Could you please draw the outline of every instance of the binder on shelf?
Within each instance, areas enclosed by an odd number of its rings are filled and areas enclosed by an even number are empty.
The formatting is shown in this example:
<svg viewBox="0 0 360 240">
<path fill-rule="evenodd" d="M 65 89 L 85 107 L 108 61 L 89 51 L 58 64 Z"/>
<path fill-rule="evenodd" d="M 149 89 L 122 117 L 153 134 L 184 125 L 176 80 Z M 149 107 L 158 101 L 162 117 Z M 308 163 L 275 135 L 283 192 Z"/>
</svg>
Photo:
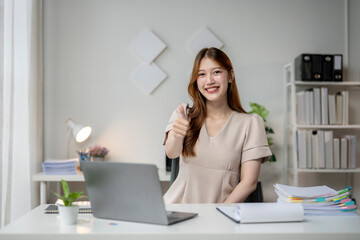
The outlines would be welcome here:
<svg viewBox="0 0 360 240">
<path fill-rule="evenodd" d="M 342 124 L 344 125 L 348 125 L 349 123 L 349 92 L 347 91 L 342 91 L 342 98 L 343 102 L 342 111 Z"/>
<path fill-rule="evenodd" d="M 330 94 L 328 95 L 329 103 L 328 101 L 329 107 L 329 124 L 331 125 L 335 125 L 336 123 L 336 99 L 335 94 Z"/>
<path fill-rule="evenodd" d="M 355 135 L 346 135 L 345 137 L 347 138 L 348 142 L 348 168 L 352 169 L 356 169 L 357 167 L 357 155 L 356 157 L 357 151 L 357 136 Z"/>
<path fill-rule="evenodd" d="M 311 125 L 315 124 L 314 123 L 314 96 L 313 89 L 309 89 L 305 91 L 305 108 L 306 108 L 305 112 L 306 116 L 305 115 L 306 122 L 304 123 Z"/>
<path fill-rule="evenodd" d="M 307 153 L 307 164 L 306 162 L 307 168 L 312 169 L 313 167 L 313 161 L 312 150 L 313 152 L 312 143 L 312 131 L 306 131 L 306 143 L 307 147 L 306 145 Z"/>
<path fill-rule="evenodd" d="M 336 169 L 340 169 L 340 139 L 338 138 L 334 138 L 333 140 L 333 144 L 334 152 L 333 150 L 334 164 L 334 168 Z"/>
<path fill-rule="evenodd" d="M 321 116 L 321 95 L 320 88 L 313 88 L 314 98 L 314 124 L 319 125 L 322 123 Z"/>
<path fill-rule="evenodd" d="M 343 64 L 342 55 L 338 54 L 336 55 L 334 55 L 334 78 L 333 76 L 334 81 L 343 81 Z"/>
<path fill-rule="evenodd" d="M 340 125 L 343 123 L 343 99 L 342 92 L 337 92 L 336 95 L 336 122 L 339 126 Z"/>
<path fill-rule="evenodd" d="M 325 148 L 324 131 L 322 130 L 318 130 L 318 152 L 319 150 L 318 157 L 318 168 L 320 168 L 324 169 L 325 167 Z"/>
<path fill-rule="evenodd" d="M 312 81 L 312 58 L 311 54 L 302 54 L 295 58 L 295 76 L 296 80 L 308 81 Z"/>
<path fill-rule="evenodd" d="M 324 131 L 325 152 L 325 168 L 329 169 L 333 169 L 334 167 L 333 149 L 333 131 Z"/>
<path fill-rule="evenodd" d="M 313 162 L 312 167 L 316 169 L 320 168 L 319 167 L 319 142 L 318 131 L 312 131 L 312 149 L 312 156 Z"/>
<path fill-rule="evenodd" d="M 321 81 L 323 79 L 322 64 L 322 55 L 318 54 L 313 54 L 312 57 L 312 80 L 317 81 Z"/>
<path fill-rule="evenodd" d="M 347 164 L 348 158 L 348 149 L 347 138 L 345 137 L 341 137 L 340 142 L 340 168 L 343 169 L 347 169 L 348 167 L 348 162 Z"/>
<path fill-rule="evenodd" d="M 307 153 L 306 132 L 308 131 L 304 130 L 298 130 L 297 133 L 298 152 L 298 167 L 302 169 L 306 169 L 307 167 Z"/>
<path fill-rule="evenodd" d="M 334 79 L 334 62 L 333 60 L 334 56 L 330 54 L 328 55 L 323 55 L 322 60 L 323 60 L 322 64 L 323 70 L 323 81 L 333 81 Z"/>
<path fill-rule="evenodd" d="M 297 101 L 297 122 L 300 124 L 305 124 L 305 111 L 306 113 L 305 104 L 305 92 L 303 91 L 296 93 Z"/>
<path fill-rule="evenodd" d="M 322 124 L 327 125 L 329 124 L 329 117 L 328 100 L 328 89 L 326 87 L 322 87 L 321 90 L 321 114 Z"/>
</svg>

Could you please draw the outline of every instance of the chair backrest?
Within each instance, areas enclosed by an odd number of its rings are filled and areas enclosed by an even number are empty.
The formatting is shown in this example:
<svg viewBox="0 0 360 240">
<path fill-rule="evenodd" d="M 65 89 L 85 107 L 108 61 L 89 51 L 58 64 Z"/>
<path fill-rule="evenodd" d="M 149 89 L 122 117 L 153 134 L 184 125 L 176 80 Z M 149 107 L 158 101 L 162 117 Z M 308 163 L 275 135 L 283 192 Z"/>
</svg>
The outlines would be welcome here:
<svg viewBox="0 0 360 240">
<path fill-rule="evenodd" d="M 244 202 L 263 202 L 262 188 L 261 183 L 262 182 L 258 181 L 256 189 L 248 196 Z M 171 169 L 170 182 L 170 186 L 172 185 L 176 178 L 178 174 L 179 170 L 179 157 L 177 158 L 171 159 Z M 166 160 L 169 160 L 169 158 L 165 155 L 166 156 Z M 239 180 L 240 182 L 240 179 Z"/>
</svg>

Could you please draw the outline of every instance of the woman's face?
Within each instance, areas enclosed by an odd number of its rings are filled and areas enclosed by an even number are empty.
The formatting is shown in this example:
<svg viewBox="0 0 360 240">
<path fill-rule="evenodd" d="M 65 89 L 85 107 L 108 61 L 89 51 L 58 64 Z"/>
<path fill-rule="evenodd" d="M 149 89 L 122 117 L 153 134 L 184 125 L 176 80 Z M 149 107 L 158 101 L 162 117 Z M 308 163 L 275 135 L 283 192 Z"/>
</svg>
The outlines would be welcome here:
<svg viewBox="0 0 360 240">
<path fill-rule="evenodd" d="M 203 58 L 200 63 L 197 80 L 197 86 L 201 94 L 210 102 L 216 102 L 227 101 L 227 95 L 228 83 L 232 81 L 227 70 L 222 67 L 215 61 L 209 58 Z"/>
</svg>

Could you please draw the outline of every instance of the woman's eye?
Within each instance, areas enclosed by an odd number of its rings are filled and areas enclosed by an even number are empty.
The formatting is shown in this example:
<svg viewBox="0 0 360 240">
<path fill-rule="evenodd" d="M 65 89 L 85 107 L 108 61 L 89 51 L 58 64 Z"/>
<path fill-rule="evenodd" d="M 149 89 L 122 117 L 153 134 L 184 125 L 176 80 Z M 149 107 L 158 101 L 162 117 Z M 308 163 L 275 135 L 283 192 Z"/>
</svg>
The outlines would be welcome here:
<svg viewBox="0 0 360 240">
<path fill-rule="evenodd" d="M 222 72 L 219 70 L 215 71 L 214 72 L 215 76 L 216 74 L 220 74 Z"/>
<path fill-rule="evenodd" d="M 198 76 L 201 77 L 206 75 L 203 73 L 199 73 Z"/>
</svg>

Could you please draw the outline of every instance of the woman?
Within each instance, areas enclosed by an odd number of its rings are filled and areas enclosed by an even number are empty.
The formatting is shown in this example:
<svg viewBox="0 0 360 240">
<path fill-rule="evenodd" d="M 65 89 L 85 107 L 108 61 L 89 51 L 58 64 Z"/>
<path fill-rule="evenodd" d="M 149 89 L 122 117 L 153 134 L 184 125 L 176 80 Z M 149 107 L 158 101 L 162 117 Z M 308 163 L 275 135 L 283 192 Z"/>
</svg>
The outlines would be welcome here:
<svg viewBox="0 0 360 240">
<path fill-rule="evenodd" d="M 195 59 L 188 89 L 189 94 L 193 101 L 193 106 L 189 107 L 185 104 L 180 105 L 172 115 L 168 124 L 164 143 L 167 156 L 172 159 L 180 156 L 180 167 L 178 176 L 164 196 L 165 203 L 228 203 L 243 202 L 256 188 L 261 164 L 269 159 L 271 152 L 268 146 L 264 125 L 262 118 L 256 114 L 250 115 L 245 112 L 241 106 L 231 61 L 224 52 L 215 48 L 204 48 L 198 54 Z"/>
</svg>

